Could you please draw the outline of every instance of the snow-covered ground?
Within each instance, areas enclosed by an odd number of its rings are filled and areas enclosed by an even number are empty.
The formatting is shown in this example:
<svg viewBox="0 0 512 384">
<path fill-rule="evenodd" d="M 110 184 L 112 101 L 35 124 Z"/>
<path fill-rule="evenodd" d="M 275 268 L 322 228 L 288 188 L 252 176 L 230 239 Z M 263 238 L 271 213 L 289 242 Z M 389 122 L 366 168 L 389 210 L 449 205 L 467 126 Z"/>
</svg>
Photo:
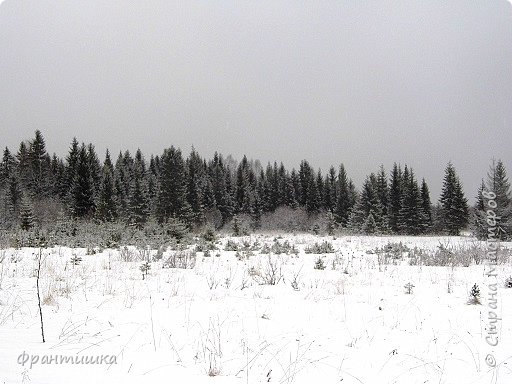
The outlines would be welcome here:
<svg viewBox="0 0 512 384">
<path fill-rule="evenodd" d="M 484 244 L 467 237 L 319 237 L 311 235 L 286 235 L 276 241 L 296 246 L 297 254 L 261 254 L 261 246 L 276 242 L 274 234 L 229 239 L 252 247 L 239 252 L 224 250 L 228 238 L 221 238 L 208 256 L 199 251 L 193 269 L 162 268 L 163 262 L 177 252 L 167 249 L 159 261 L 152 261 L 148 275 L 143 279 L 140 260 L 129 262 L 122 259 L 142 257 L 134 247 L 87 254 L 87 250 L 56 247 L 43 250 L 40 283 L 46 342 L 42 344 L 36 289 L 37 249 L 7 249 L 0 252 L 0 383 L 308 383 L 512 383 L 512 289 L 505 289 L 505 279 L 512 275 L 512 264 L 498 266 L 498 311 L 503 320 L 498 323 L 499 345 L 493 348 L 486 343 L 488 278 L 483 265 L 457 266 L 410 266 L 408 260 L 411 250 L 432 254 L 442 246 L 468 253 L 484 249 Z M 409 247 L 401 258 L 384 263 L 381 255 L 372 251 L 398 241 Z M 324 241 L 331 242 L 335 252 L 321 255 L 325 269 L 314 269 L 319 255 L 304 253 L 305 248 Z M 99 364 L 74 364 L 59 359 L 69 357 L 107 357 Z M 468 293 L 475 282 L 481 289 L 482 305 L 468 305 Z M 496 367 L 490 368 L 485 359 L 491 352 L 496 359 Z M 277 285 L 262 284 L 273 272 Z M 415 286 L 408 295 L 404 286 L 408 282 Z M 83 259 L 75 266 L 71 261 L 73 255 Z"/>
</svg>

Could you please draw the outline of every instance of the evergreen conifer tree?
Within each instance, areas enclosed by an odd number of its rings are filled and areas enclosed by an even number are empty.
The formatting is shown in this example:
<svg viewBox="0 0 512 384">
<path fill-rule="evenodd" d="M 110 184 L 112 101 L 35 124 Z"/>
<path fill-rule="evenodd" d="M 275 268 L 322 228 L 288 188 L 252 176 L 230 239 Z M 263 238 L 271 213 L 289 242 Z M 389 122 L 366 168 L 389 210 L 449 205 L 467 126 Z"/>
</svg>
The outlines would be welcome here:
<svg viewBox="0 0 512 384">
<path fill-rule="evenodd" d="M 386 172 L 385 171 L 382 164 L 377 175 L 376 187 L 376 191 L 380 207 L 381 215 L 379 230 L 384 233 L 389 232 L 389 218 L 388 214 L 389 196 L 389 190 Z"/>
<path fill-rule="evenodd" d="M 401 189 L 402 181 L 402 172 L 399 166 L 394 162 L 390 183 L 389 193 L 388 216 L 388 221 L 390 229 L 393 233 L 398 233 L 399 229 L 399 215 L 401 207 L 402 197 L 402 187 Z"/>
<path fill-rule="evenodd" d="M 80 148 L 78 140 L 74 137 L 71 144 L 68 154 L 66 158 L 66 188 L 68 192 L 70 192 L 73 184 L 76 173 L 77 165 L 78 164 Z"/>
<path fill-rule="evenodd" d="M 31 178 L 31 167 L 29 155 L 29 151 L 26 143 L 21 141 L 18 152 L 16 156 L 18 167 L 18 180 L 22 190 L 29 190 L 30 186 Z"/>
<path fill-rule="evenodd" d="M 379 229 L 382 221 L 382 208 L 378 198 L 377 189 L 377 180 L 376 176 L 372 172 L 366 179 L 363 184 L 360 197 L 363 210 L 366 219 L 371 213 L 373 218 Z"/>
<path fill-rule="evenodd" d="M 370 211 L 370 213 L 364 223 L 362 229 L 365 234 L 373 234 L 375 233 L 377 229 L 377 225 L 373 215 Z"/>
<path fill-rule="evenodd" d="M 421 193 L 421 196 L 422 220 L 421 226 L 424 233 L 428 232 L 431 230 L 433 222 L 432 221 L 432 211 L 430 195 L 429 189 L 427 184 L 424 178 L 422 180 L 420 195 Z"/>
<path fill-rule="evenodd" d="M 419 235 L 423 230 L 422 225 L 425 219 L 424 218 L 421 195 L 419 188 L 412 169 L 410 171 L 406 168 L 404 171 L 404 177 L 402 181 L 402 198 L 401 207 L 399 213 L 399 221 L 398 226 L 401 233 L 412 235 Z"/>
<path fill-rule="evenodd" d="M 324 186 L 324 199 L 323 204 L 326 210 L 332 213 L 335 212 L 336 205 L 337 199 L 337 177 L 335 167 L 331 166 L 328 173 L 325 177 Z"/>
<path fill-rule="evenodd" d="M 93 188 L 93 194 L 96 198 L 102 178 L 102 169 L 100 161 L 97 155 L 94 147 L 92 144 L 88 144 L 87 149 L 87 154 L 88 166 Z"/>
<path fill-rule="evenodd" d="M 36 130 L 34 139 L 30 142 L 27 155 L 29 164 L 28 177 L 28 186 L 31 196 L 38 199 L 50 195 L 51 189 L 49 181 L 49 172 L 50 158 L 46 151 L 45 141 L 40 131 Z"/>
<path fill-rule="evenodd" d="M 186 162 L 187 168 L 187 200 L 192 212 L 192 219 L 195 224 L 199 225 L 204 222 L 204 208 L 202 192 L 205 177 L 203 167 L 203 161 L 193 147 L 192 150 Z"/>
<path fill-rule="evenodd" d="M 496 216 L 496 234 L 502 240 L 507 240 L 512 238 L 512 200 L 509 183 L 505 167 L 502 161 L 493 161 L 487 175 L 487 183 L 482 182 L 478 192 L 475 217 L 475 231 L 478 238 L 485 239 L 488 235 L 487 210 L 491 209 L 488 205 L 489 198 L 484 197 L 489 196 L 494 192 L 496 207 L 492 208 Z"/>
<path fill-rule="evenodd" d="M 236 176 L 235 194 L 236 210 L 238 213 L 253 214 L 253 207 L 255 200 L 256 178 L 253 171 L 250 166 L 245 154 L 237 169 Z"/>
<path fill-rule="evenodd" d="M 185 165 L 180 150 L 173 147 L 165 150 L 161 158 L 161 167 L 159 184 L 160 186 L 157 205 L 157 218 L 160 223 L 166 222 L 170 217 L 175 218 L 187 223 L 191 222 L 191 210 L 186 197 L 187 187 Z"/>
<path fill-rule="evenodd" d="M 17 217 L 20 211 L 20 207 L 22 199 L 22 193 L 21 186 L 15 173 L 11 174 L 7 183 L 6 198 L 6 214 L 7 212 L 13 217 Z"/>
<path fill-rule="evenodd" d="M 74 217 L 78 218 L 82 218 L 90 216 L 94 214 L 95 205 L 94 198 L 94 191 L 93 182 L 90 174 L 89 165 L 89 159 L 87 153 L 87 149 L 83 143 L 80 148 L 76 168 L 75 175 L 71 189 L 71 211 Z"/>
<path fill-rule="evenodd" d="M 34 222 L 35 222 L 32 205 L 28 197 L 22 195 L 20 210 L 20 226 L 22 230 L 29 230 L 34 227 Z"/>
<path fill-rule="evenodd" d="M 337 184 L 337 190 L 338 188 L 336 199 L 335 211 L 334 213 L 336 222 L 344 227 L 348 223 L 351 205 L 351 200 L 349 187 L 349 183 L 345 169 L 343 164 L 341 164 L 339 170 Z"/>
<path fill-rule="evenodd" d="M 469 218 L 468 207 L 466 198 L 464 196 L 463 190 L 455 170 L 451 162 L 446 166 L 442 191 L 440 199 L 441 209 L 441 217 L 443 228 L 449 235 L 459 235 L 461 229 L 467 225 Z"/>
<path fill-rule="evenodd" d="M 366 214 L 361 198 L 358 197 L 355 203 L 350 212 L 349 218 L 346 227 L 351 231 L 355 233 L 362 232 L 363 226 L 369 215 Z"/>
<path fill-rule="evenodd" d="M 2 161 L 0 164 L 0 185 L 6 185 L 11 176 L 13 175 L 16 169 L 16 161 L 15 157 L 11 153 L 7 146 L 3 153 Z"/>
<path fill-rule="evenodd" d="M 106 158 L 103 166 L 101 183 L 99 189 L 97 206 L 96 211 L 96 218 L 101 221 L 106 222 L 114 221 L 117 217 L 117 210 L 115 196 L 114 172 L 109 153 L 107 149 Z"/>
<path fill-rule="evenodd" d="M 149 214 L 149 208 L 146 191 L 143 186 L 143 180 L 138 177 L 134 178 L 129 198 L 129 210 L 128 223 L 138 229 L 142 229 L 147 221 Z"/>
</svg>

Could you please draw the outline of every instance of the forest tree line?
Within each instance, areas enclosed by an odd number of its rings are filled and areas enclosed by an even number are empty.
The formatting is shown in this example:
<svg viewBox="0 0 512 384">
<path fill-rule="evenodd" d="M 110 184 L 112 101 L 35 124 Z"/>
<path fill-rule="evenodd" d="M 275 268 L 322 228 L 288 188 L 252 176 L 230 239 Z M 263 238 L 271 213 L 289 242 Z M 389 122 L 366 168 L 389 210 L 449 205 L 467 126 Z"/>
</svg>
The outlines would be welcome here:
<svg viewBox="0 0 512 384">
<path fill-rule="evenodd" d="M 265 168 L 257 161 L 249 161 L 245 155 L 239 163 L 216 152 L 211 160 L 203 158 L 193 149 L 186 158 L 178 148 L 170 147 L 147 161 L 140 150 L 120 152 L 114 162 L 108 149 L 101 162 L 92 144 L 79 143 L 74 137 L 65 159 L 48 153 L 42 132 L 36 130 L 34 138 L 21 142 L 16 153 L 5 147 L 0 165 L 0 227 L 5 230 L 30 230 L 65 220 L 73 222 L 118 223 L 140 230 L 150 223 L 162 226 L 178 222 L 189 230 L 197 230 L 207 225 L 220 229 L 242 224 L 251 230 L 263 229 L 328 231 L 343 230 L 351 233 L 420 235 L 431 233 L 457 235 L 467 227 L 482 239 L 486 236 L 486 206 L 484 190 L 495 191 L 497 198 L 501 235 L 503 239 L 510 237 L 511 219 L 511 205 L 510 187 L 503 162 L 499 161 L 493 163 L 477 194 L 477 204 L 470 208 L 455 168 L 450 162 L 446 167 L 441 196 L 438 202 L 432 203 L 427 182 L 418 178 L 411 167 L 394 164 L 388 175 L 383 167 L 367 176 L 360 189 L 356 188 L 342 164 L 338 167 L 331 166 L 325 174 L 313 168 L 307 160 L 303 160 L 297 169 L 286 169 L 282 163 L 267 164 Z M 284 219 L 295 225 L 283 225 Z"/>
</svg>

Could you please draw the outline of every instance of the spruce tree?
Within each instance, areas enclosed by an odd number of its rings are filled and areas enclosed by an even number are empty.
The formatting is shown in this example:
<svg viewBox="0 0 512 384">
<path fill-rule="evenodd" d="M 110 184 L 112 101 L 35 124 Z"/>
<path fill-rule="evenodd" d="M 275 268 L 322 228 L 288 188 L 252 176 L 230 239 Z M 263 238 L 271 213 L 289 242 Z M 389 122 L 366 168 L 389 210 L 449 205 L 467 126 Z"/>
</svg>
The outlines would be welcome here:
<svg viewBox="0 0 512 384">
<path fill-rule="evenodd" d="M 160 186 L 158 197 L 156 212 L 157 220 L 161 223 L 168 221 L 171 217 L 187 223 L 191 222 L 191 210 L 186 197 L 187 188 L 186 177 L 185 164 L 180 150 L 173 147 L 165 150 L 161 158 L 161 167 L 159 184 Z"/>
<path fill-rule="evenodd" d="M 147 178 L 148 188 L 148 195 L 150 206 L 150 210 L 153 215 L 156 209 L 156 205 L 159 187 L 159 182 L 158 184 L 159 176 L 159 170 L 156 164 L 156 158 L 153 156 L 151 156 L 149 166 L 148 174 Z"/>
<path fill-rule="evenodd" d="M 388 214 L 389 196 L 389 189 L 387 179 L 387 175 L 382 164 L 377 175 L 376 190 L 378 199 L 380 207 L 381 215 L 379 230 L 384 233 L 389 232 L 389 218 Z"/>
<path fill-rule="evenodd" d="M 387 217 L 388 203 L 389 195 L 389 191 L 386 172 L 385 171 L 383 165 L 380 166 L 379 172 L 377 176 L 377 194 L 381 208 L 383 217 Z"/>
<path fill-rule="evenodd" d="M 494 210 L 499 218 L 497 224 L 501 240 L 507 240 L 512 238 L 512 200 L 510 188 L 510 185 L 505 167 L 500 158 L 497 162 L 493 162 L 488 174 L 488 184 L 489 190 L 494 192 L 496 196 L 495 200 L 497 206 Z"/>
<path fill-rule="evenodd" d="M 283 206 L 287 204 L 287 190 L 288 176 L 287 172 L 283 163 L 280 163 L 279 168 L 277 172 L 277 205 L 279 206 Z"/>
<path fill-rule="evenodd" d="M 388 217 L 388 221 L 390 229 L 393 233 L 398 233 L 399 229 L 399 216 L 401 207 L 402 197 L 402 172 L 399 166 L 395 162 L 392 169 L 389 192 Z"/>
<path fill-rule="evenodd" d="M 7 184 L 10 178 L 14 173 L 16 169 L 16 161 L 15 157 L 11 153 L 7 146 L 3 153 L 2 161 L 0 164 L 0 185 L 4 185 Z"/>
<path fill-rule="evenodd" d="M 401 207 L 399 213 L 399 221 L 398 226 L 401 233 L 412 235 L 418 235 L 424 230 L 422 225 L 425 219 L 424 217 L 422 204 L 421 193 L 420 191 L 412 169 L 410 171 L 406 168 L 404 171 L 404 177 L 402 181 L 402 198 Z"/>
<path fill-rule="evenodd" d="M 486 211 L 485 213 L 486 205 L 486 201 L 484 197 L 483 193 L 487 191 L 486 184 L 482 178 L 481 184 L 478 189 L 476 199 L 476 203 L 474 208 L 475 216 L 474 214 L 473 230 L 477 238 L 481 240 L 486 238 L 487 234 Z"/>
<path fill-rule="evenodd" d="M 50 195 L 51 189 L 49 181 L 49 174 L 50 158 L 46 151 L 45 141 L 40 131 L 36 130 L 34 139 L 30 142 L 27 154 L 29 163 L 28 178 L 28 186 L 31 196 L 38 199 Z"/>
<path fill-rule="evenodd" d="M 34 222 L 35 222 L 32 205 L 28 197 L 22 195 L 20 210 L 20 226 L 22 230 L 29 230 L 34 227 Z"/>
<path fill-rule="evenodd" d="M 318 206 L 318 210 L 321 210 L 326 207 L 324 205 L 325 197 L 324 184 L 322 175 L 320 170 L 317 171 L 316 182 L 316 192 L 317 200 L 316 205 Z"/>
<path fill-rule="evenodd" d="M 331 166 L 328 173 L 325 177 L 324 186 L 324 201 L 323 203 L 326 210 L 334 214 L 335 210 L 337 201 L 337 177 L 335 167 Z"/>
<path fill-rule="evenodd" d="M 19 183 L 17 175 L 13 173 L 9 178 L 7 182 L 6 199 L 6 205 L 5 210 L 13 217 L 17 217 L 20 211 L 20 207 L 22 199 L 22 191 L 20 183 Z"/>
<path fill-rule="evenodd" d="M 310 213 L 314 212 L 316 208 L 316 196 L 317 192 L 316 185 L 314 177 L 314 173 L 311 167 L 307 161 L 303 160 L 300 165 L 298 175 L 299 179 L 300 191 L 300 205 L 305 207 L 307 212 Z"/>
<path fill-rule="evenodd" d="M 337 181 L 337 192 L 335 209 L 334 213 L 336 222 L 342 226 L 342 228 L 346 226 L 349 219 L 351 201 L 350 203 L 349 183 L 345 169 L 342 163 L 339 168 L 338 176 Z"/>
<path fill-rule="evenodd" d="M 58 158 L 56 154 L 53 154 L 50 167 L 51 180 L 53 185 L 51 189 L 54 196 L 57 196 L 61 199 L 65 199 L 68 191 L 66 181 L 66 170 L 65 165 L 62 159 Z"/>
<path fill-rule="evenodd" d="M 149 206 L 147 198 L 147 194 L 143 186 L 143 182 L 141 178 L 138 177 L 134 178 L 129 199 L 129 206 L 128 223 L 138 229 L 142 229 L 147 221 L 149 216 Z"/>
<path fill-rule="evenodd" d="M 367 218 L 371 214 L 377 226 L 380 228 L 382 221 L 382 208 L 378 197 L 377 188 L 377 180 L 376 176 L 372 172 L 364 181 L 360 196 L 361 203 L 365 218 Z"/>
<path fill-rule="evenodd" d="M 362 227 L 363 232 L 366 234 L 373 234 L 375 233 L 377 229 L 377 225 L 373 215 L 374 214 L 370 213 L 364 223 Z"/>
<path fill-rule="evenodd" d="M 348 203 L 349 201 L 348 207 L 349 213 L 356 203 L 358 198 L 358 193 L 352 179 L 348 179 Z"/>
<path fill-rule="evenodd" d="M 422 232 L 426 233 L 430 231 L 433 225 L 432 218 L 432 211 L 430 195 L 429 189 L 427 184 L 424 178 L 422 180 L 420 195 L 421 194 L 422 219 L 421 228 L 422 226 Z"/>
<path fill-rule="evenodd" d="M 298 207 L 298 203 L 296 194 L 294 186 L 294 180 L 291 174 L 287 173 L 286 172 L 285 181 L 284 193 L 285 197 L 284 204 L 285 205 L 293 209 L 295 209 Z"/>
<path fill-rule="evenodd" d="M 233 184 L 234 176 L 231 170 L 230 166 L 226 166 L 225 173 L 225 185 L 226 207 L 227 207 L 226 211 L 229 215 L 227 217 L 231 218 L 236 211 L 235 188 Z"/>
<path fill-rule="evenodd" d="M 364 224 L 368 218 L 369 214 L 366 214 L 363 204 L 360 198 L 358 196 L 354 205 L 351 210 L 346 227 L 351 231 L 355 233 L 361 232 Z"/>
<path fill-rule="evenodd" d="M 273 170 L 272 166 L 268 163 L 265 171 L 261 170 L 260 173 L 258 183 L 257 193 L 260 197 L 262 207 L 266 212 L 270 212 L 275 210 L 277 206 L 277 180 Z"/>
<path fill-rule="evenodd" d="M 203 206 L 205 210 L 210 210 L 215 209 L 217 205 L 212 180 L 209 174 L 205 174 L 203 177 L 203 183 L 202 181 L 201 191 Z"/>
<path fill-rule="evenodd" d="M 193 147 L 192 150 L 186 162 L 187 168 L 187 201 L 191 208 L 192 215 L 192 219 L 197 226 L 204 222 L 204 206 L 202 193 L 204 178 L 203 161 Z"/>
<path fill-rule="evenodd" d="M 249 214 L 253 213 L 253 207 L 255 196 L 256 178 L 249 164 L 246 156 L 244 155 L 242 160 L 237 169 L 236 176 L 235 196 L 236 206 L 236 211 L 239 213 Z"/>
<path fill-rule="evenodd" d="M 496 234 L 502 240 L 507 240 L 511 238 L 512 234 L 512 200 L 509 183 L 505 167 L 502 161 L 498 160 L 496 163 L 494 160 L 487 174 L 487 182 L 482 184 L 479 189 L 477 197 L 475 225 L 475 231 L 478 238 L 485 239 L 488 235 L 487 210 L 492 209 L 496 215 L 496 225 L 497 229 Z M 484 192 L 496 194 L 494 200 L 496 204 L 496 208 L 489 208 L 488 203 L 489 199 L 484 196 Z"/>
<path fill-rule="evenodd" d="M 480 211 L 484 211 L 485 209 L 485 203 L 484 199 L 483 192 L 486 191 L 486 186 L 484 180 L 482 179 L 481 183 L 478 190 L 476 200 L 477 201 L 475 206 L 476 210 Z"/>
<path fill-rule="evenodd" d="M 293 208 L 297 208 L 301 205 L 302 197 L 300 182 L 300 178 L 296 170 L 292 169 L 290 176 L 290 181 L 289 181 L 291 188 L 290 192 L 288 196 L 288 205 Z"/>
<path fill-rule="evenodd" d="M 99 159 L 97 155 L 94 147 L 92 144 L 88 144 L 87 148 L 87 152 L 88 166 L 93 188 L 93 193 L 96 198 L 100 185 L 102 178 L 102 167 Z"/>
<path fill-rule="evenodd" d="M 254 195 L 254 199 L 253 201 L 251 214 L 252 224 L 252 228 L 255 229 L 259 228 L 261 225 L 261 218 L 262 214 L 264 211 L 263 207 L 262 194 L 258 192 L 260 192 L 260 185 L 261 184 L 257 183 Z"/>
<path fill-rule="evenodd" d="M 102 177 L 99 189 L 97 206 L 96 211 L 96 217 L 99 221 L 106 222 L 114 221 L 117 217 L 117 211 L 115 195 L 115 186 L 114 181 L 113 168 L 108 150 L 107 149 L 106 157 L 102 171 Z"/>
<path fill-rule="evenodd" d="M 130 187 L 128 195 L 128 205 L 127 220 L 129 224 L 139 229 L 142 229 L 147 221 L 150 213 L 150 206 L 148 192 L 146 169 L 145 161 L 141 151 L 137 149 L 133 163 L 131 174 Z"/>
<path fill-rule="evenodd" d="M 469 217 L 467 201 L 465 197 L 459 180 L 454 167 L 451 162 L 446 166 L 442 191 L 440 199 L 441 209 L 441 217 L 443 229 L 450 235 L 459 235 L 461 230 L 467 225 Z"/>
<path fill-rule="evenodd" d="M 273 197 L 273 193 L 271 185 L 272 174 L 271 169 L 269 163 L 265 172 L 261 169 L 258 181 L 257 194 L 260 198 L 263 211 L 266 212 L 270 212 L 274 210 L 276 205 L 275 201 Z"/>
<path fill-rule="evenodd" d="M 458 177 L 455 185 L 454 204 L 456 208 L 455 213 L 455 217 L 454 215 L 456 225 L 461 229 L 467 226 L 469 219 L 469 209 L 467 200 L 464 194 L 462 185 Z"/>
<path fill-rule="evenodd" d="M 31 176 L 31 167 L 29 155 L 29 151 L 26 143 L 21 141 L 18 152 L 16 156 L 18 167 L 18 180 L 23 190 L 27 190 L 30 188 Z"/>
<path fill-rule="evenodd" d="M 326 215 L 326 231 L 329 236 L 333 236 L 335 231 L 336 225 L 336 224 L 333 213 L 329 210 L 327 210 Z"/>
<path fill-rule="evenodd" d="M 94 191 L 93 182 L 90 174 L 89 165 L 89 161 L 86 148 L 83 143 L 80 148 L 76 168 L 75 175 L 71 189 L 71 211 L 74 217 L 79 218 L 89 217 L 93 215 L 95 206 L 94 199 Z"/>
<path fill-rule="evenodd" d="M 124 154 L 120 151 L 115 164 L 115 171 L 114 175 L 116 196 L 116 200 L 118 204 L 118 216 L 124 220 L 127 220 L 129 215 L 129 205 L 130 193 L 133 183 L 133 179 L 135 171 L 134 161 L 129 151 L 125 151 Z"/>
<path fill-rule="evenodd" d="M 66 188 L 68 192 L 71 191 L 75 176 L 79 157 L 80 148 L 78 140 L 74 137 L 71 144 L 68 154 L 66 158 Z"/>
<path fill-rule="evenodd" d="M 222 226 L 228 222 L 229 222 L 234 212 L 234 202 L 230 193 L 228 190 L 228 185 L 230 185 L 231 175 L 229 169 L 224 168 L 224 163 L 222 157 L 216 152 L 210 166 L 211 172 L 212 185 L 214 194 L 216 207 L 220 212 L 222 219 Z"/>
</svg>

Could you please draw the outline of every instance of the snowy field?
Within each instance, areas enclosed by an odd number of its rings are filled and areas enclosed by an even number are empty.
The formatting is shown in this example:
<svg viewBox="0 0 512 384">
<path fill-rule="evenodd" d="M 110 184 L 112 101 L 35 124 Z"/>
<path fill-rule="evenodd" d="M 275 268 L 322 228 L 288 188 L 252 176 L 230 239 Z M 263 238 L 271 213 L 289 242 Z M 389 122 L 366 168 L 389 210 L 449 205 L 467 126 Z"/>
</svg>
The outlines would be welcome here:
<svg viewBox="0 0 512 384">
<path fill-rule="evenodd" d="M 466 237 L 324 237 L 309 235 L 255 235 L 239 238 L 220 238 L 215 243 L 216 249 L 205 253 L 192 246 L 182 250 L 147 251 L 133 247 L 93 251 L 58 247 L 43 249 L 40 285 L 46 342 L 42 344 L 36 289 L 38 249 L 0 250 L 0 383 L 240 383 L 405 383 L 512 383 L 512 289 L 505 289 L 506 278 L 512 275 L 511 259 L 497 267 L 498 310 L 503 320 L 498 323 L 499 346 L 493 348 L 486 343 L 488 279 L 484 265 L 473 262 L 485 253 L 485 244 Z M 436 255 L 453 256 L 458 259 L 456 267 L 415 265 Z M 101 363 L 89 364 L 58 360 L 64 357 L 106 357 Z M 468 305 L 469 293 L 475 282 L 481 290 L 482 305 Z M 307 248 L 325 241 L 333 245 L 327 254 L 317 254 L 320 250 Z M 496 366 L 491 369 L 484 359 L 491 352 L 496 358 Z M 148 257 L 152 261 L 145 277 L 140 267 Z M 414 285 L 409 294 L 404 287 L 408 282 Z"/>
</svg>

